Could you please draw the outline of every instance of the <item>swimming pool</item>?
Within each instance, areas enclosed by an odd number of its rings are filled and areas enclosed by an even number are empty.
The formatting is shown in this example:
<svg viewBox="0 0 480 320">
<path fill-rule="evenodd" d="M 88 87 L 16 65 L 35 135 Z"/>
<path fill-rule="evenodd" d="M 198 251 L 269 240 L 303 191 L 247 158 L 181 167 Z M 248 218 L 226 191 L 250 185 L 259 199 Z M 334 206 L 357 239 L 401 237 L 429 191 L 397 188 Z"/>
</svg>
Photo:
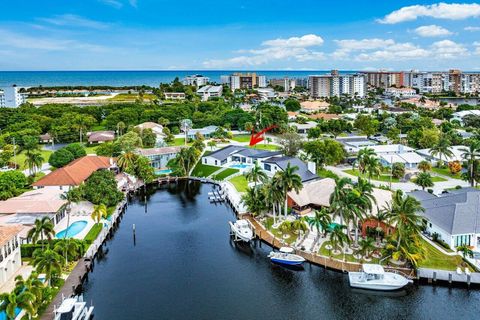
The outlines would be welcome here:
<svg viewBox="0 0 480 320">
<path fill-rule="evenodd" d="M 157 170 L 154 172 L 158 175 L 167 175 L 173 172 L 172 171 L 171 169 L 160 169 L 162 170 Z"/>
<path fill-rule="evenodd" d="M 73 223 L 66 229 L 61 231 L 56 234 L 56 238 L 60 239 L 65 237 L 67 238 L 71 238 L 80 233 L 86 226 L 88 224 L 87 221 L 81 220 L 82 221 L 77 221 Z"/>
<path fill-rule="evenodd" d="M 240 169 L 245 169 L 250 167 L 250 165 L 244 164 L 236 164 L 228 166 L 231 168 Z"/>
</svg>

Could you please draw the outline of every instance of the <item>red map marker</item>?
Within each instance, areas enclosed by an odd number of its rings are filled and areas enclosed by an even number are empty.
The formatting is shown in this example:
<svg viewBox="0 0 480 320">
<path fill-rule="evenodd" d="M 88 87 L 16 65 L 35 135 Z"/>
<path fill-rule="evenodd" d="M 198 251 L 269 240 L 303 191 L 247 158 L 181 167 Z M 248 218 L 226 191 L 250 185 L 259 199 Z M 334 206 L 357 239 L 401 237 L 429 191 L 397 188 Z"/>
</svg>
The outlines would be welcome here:
<svg viewBox="0 0 480 320">
<path fill-rule="evenodd" d="M 249 146 L 253 146 L 260 142 L 264 140 L 263 138 L 263 134 L 272 129 L 277 127 L 275 124 L 264 129 L 257 133 L 254 133 L 252 130 L 252 134 L 250 140 Z"/>
</svg>

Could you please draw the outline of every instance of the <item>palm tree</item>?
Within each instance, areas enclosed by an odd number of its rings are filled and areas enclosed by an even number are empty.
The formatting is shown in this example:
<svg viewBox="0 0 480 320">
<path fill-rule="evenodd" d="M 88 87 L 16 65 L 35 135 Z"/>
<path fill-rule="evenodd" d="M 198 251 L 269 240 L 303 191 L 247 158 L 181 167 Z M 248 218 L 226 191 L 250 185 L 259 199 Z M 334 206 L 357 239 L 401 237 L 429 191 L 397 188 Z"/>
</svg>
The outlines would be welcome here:
<svg viewBox="0 0 480 320">
<path fill-rule="evenodd" d="M 384 256 L 393 258 L 395 260 L 400 261 L 402 258 L 407 260 L 415 267 L 417 267 L 419 261 L 425 257 L 425 251 L 418 235 L 413 233 L 402 239 L 399 238 L 399 233 L 395 232 L 390 239 L 383 251 Z"/>
<path fill-rule="evenodd" d="M 43 282 L 38 279 L 38 274 L 34 271 L 29 277 L 25 279 L 19 274 L 15 279 L 15 286 L 14 293 L 19 294 L 27 292 L 31 294 L 28 301 L 31 303 L 33 308 L 27 309 L 26 310 L 29 314 L 30 318 L 35 316 L 36 310 L 39 305 L 43 302 L 44 294 L 44 289 L 45 287 Z"/>
<path fill-rule="evenodd" d="M 51 249 L 45 249 L 47 250 L 40 249 L 34 250 L 32 263 L 36 268 L 37 272 L 45 274 L 45 279 L 51 287 L 51 280 L 54 275 L 60 275 L 62 271 L 63 261 L 62 257 L 58 253 Z"/>
<path fill-rule="evenodd" d="M 33 228 L 29 230 L 28 234 L 28 238 L 31 238 L 34 243 L 35 243 L 40 239 L 42 243 L 42 250 L 44 246 L 44 237 L 46 237 L 49 241 L 53 238 L 54 234 L 54 226 L 51 220 L 47 217 L 43 217 L 42 219 L 36 219 Z"/>
<path fill-rule="evenodd" d="M 480 157 L 480 142 L 476 142 L 471 144 L 470 144 L 469 148 L 462 148 L 458 150 L 462 152 L 462 158 L 467 161 L 468 169 L 469 169 L 469 173 L 467 176 L 470 183 L 472 187 L 474 186 L 475 182 L 475 176 L 474 171 L 475 163 Z"/>
<path fill-rule="evenodd" d="M 307 216 L 304 218 L 310 227 L 314 227 L 316 230 L 318 235 L 320 236 L 320 231 L 323 231 L 325 235 L 332 222 L 331 218 L 331 214 L 324 208 L 319 209 L 321 210 L 315 210 L 314 216 L 312 217 Z"/>
<path fill-rule="evenodd" d="M 65 264 L 68 264 L 68 258 L 70 257 L 74 260 L 75 260 L 80 256 L 82 251 L 83 245 L 74 239 L 73 238 L 70 242 L 70 238 L 66 240 L 60 241 L 56 243 L 54 247 L 54 251 L 64 256 L 65 260 Z"/>
<path fill-rule="evenodd" d="M 186 176 L 188 175 L 195 164 L 198 154 L 197 156 L 198 151 L 195 148 L 192 147 L 188 148 L 182 148 L 177 155 L 175 159 L 176 162 L 180 170 L 182 175 Z"/>
<path fill-rule="evenodd" d="M 414 181 L 415 184 L 423 188 L 421 189 L 424 190 L 425 190 L 426 187 L 433 187 L 434 185 L 432 178 L 430 174 L 425 172 L 420 172 L 422 173 L 419 173 Z"/>
<path fill-rule="evenodd" d="M 138 156 L 135 153 L 131 152 L 124 152 L 119 156 L 117 160 L 117 164 L 120 170 L 124 172 L 133 173 L 134 165 L 136 160 Z"/>
<path fill-rule="evenodd" d="M 365 238 L 360 240 L 359 243 L 359 247 L 356 253 L 359 254 L 361 254 L 363 256 L 369 257 L 373 250 L 375 250 L 374 239 L 369 237 L 367 237 Z"/>
<path fill-rule="evenodd" d="M 330 209 L 334 217 L 339 217 L 342 225 L 343 225 L 345 220 L 348 220 L 349 212 L 345 208 L 345 201 L 347 195 L 350 191 L 350 187 L 352 182 L 349 178 L 342 178 L 336 181 L 336 185 L 333 192 L 330 196 Z"/>
<path fill-rule="evenodd" d="M 374 157 L 370 157 L 372 158 L 368 158 L 368 160 L 366 163 L 365 171 L 368 173 L 369 181 L 371 181 L 371 177 L 374 176 L 378 176 L 381 174 L 382 166 L 378 158 Z"/>
<path fill-rule="evenodd" d="M 94 205 L 94 209 L 91 215 L 92 219 L 98 223 L 100 223 L 101 219 L 107 217 L 107 208 L 105 205 L 105 204 Z"/>
<path fill-rule="evenodd" d="M 430 171 L 432 167 L 430 162 L 429 162 L 425 160 L 421 161 L 418 165 L 417 168 L 423 172 L 425 172 Z"/>
<path fill-rule="evenodd" d="M 423 217 L 418 214 L 418 212 L 423 212 L 424 209 L 418 200 L 410 196 L 404 197 L 402 190 L 397 190 L 393 196 L 392 203 L 389 210 L 389 222 L 393 225 L 395 225 L 396 231 L 394 231 L 398 234 L 397 247 L 397 251 L 402 243 L 402 238 L 410 234 L 418 234 L 422 229 L 425 223 Z"/>
<path fill-rule="evenodd" d="M 245 172 L 245 177 L 248 181 L 253 182 L 254 182 L 254 187 L 256 188 L 258 182 L 265 182 L 268 178 L 267 174 L 262 169 L 258 164 L 255 164 L 255 165 L 251 170 L 246 173 Z"/>
<path fill-rule="evenodd" d="M 365 174 L 366 169 L 366 165 L 370 160 L 372 158 L 376 157 L 376 154 L 374 150 L 370 148 L 364 148 L 358 151 L 357 158 L 359 170 L 362 174 Z"/>
<path fill-rule="evenodd" d="M 355 226 L 355 244 L 358 244 L 358 221 L 365 219 L 372 210 L 374 204 L 376 204 L 376 200 L 373 194 L 373 185 L 364 179 L 359 177 L 357 184 L 352 191 L 354 199 L 357 205 L 360 210 L 353 210 Z"/>
<path fill-rule="evenodd" d="M 284 193 L 284 214 L 287 218 L 287 208 L 288 192 L 294 189 L 297 193 L 302 189 L 303 185 L 301 177 L 295 173 L 299 169 L 297 165 L 292 167 L 289 162 L 286 167 L 283 171 L 277 172 L 278 178 L 278 184 L 282 189 Z"/>
<path fill-rule="evenodd" d="M 347 228 L 345 225 L 341 225 L 337 224 L 330 230 L 329 239 L 331 244 L 333 248 L 340 246 L 342 249 L 346 243 L 347 244 L 349 240 L 345 232 Z"/>
<path fill-rule="evenodd" d="M 470 247 L 464 244 L 465 245 L 463 245 L 456 247 L 457 251 L 462 253 L 462 255 L 464 258 L 464 259 L 468 258 L 466 257 L 473 258 L 474 254 Z"/>
<path fill-rule="evenodd" d="M 212 140 L 208 141 L 207 145 L 210 147 L 211 151 L 213 151 L 213 148 L 218 144 L 214 141 L 216 140 Z"/>
<path fill-rule="evenodd" d="M 265 202 L 268 208 L 272 208 L 273 218 L 273 222 L 275 225 L 276 221 L 276 208 L 277 204 L 281 202 L 283 197 L 281 191 L 279 191 L 279 189 L 275 187 L 275 181 L 271 181 L 263 185 L 262 191 L 264 195 Z"/>
<path fill-rule="evenodd" d="M 256 188 L 247 188 L 246 192 L 243 194 L 241 200 L 246 207 L 249 212 L 254 216 L 256 216 L 262 214 L 267 209 L 266 202 L 264 196 L 265 195 Z"/>
<path fill-rule="evenodd" d="M 20 308 L 26 311 L 30 318 L 35 315 L 36 311 L 34 304 L 35 300 L 35 296 L 31 293 L 27 291 L 18 294 L 14 291 L 15 292 L 0 294 L 0 311 L 4 311 L 8 320 L 14 320 L 16 317 L 16 309 Z"/>
<path fill-rule="evenodd" d="M 440 160 L 440 164 L 443 165 L 443 160 L 442 160 L 445 156 L 445 160 L 449 157 L 453 157 L 453 153 L 451 149 L 451 144 L 449 140 L 445 138 L 443 138 L 439 140 L 439 142 L 430 149 L 430 152 L 432 156 L 438 156 Z"/>
<path fill-rule="evenodd" d="M 285 221 L 279 226 L 279 230 L 283 233 L 281 234 L 285 234 L 292 230 L 292 223 L 289 221 Z"/>
<path fill-rule="evenodd" d="M 41 169 L 42 165 L 44 161 L 44 157 L 40 153 L 36 152 L 27 152 L 26 154 L 26 158 L 24 163 L 25 165 L 29 170 L 30 175 L 35 175 L 36 171 Z"/>
<path fill-rule="evenodd" d="M 117 123 L 117 130 L 118 136 L 122 136 L 123 133 L 126 127 L 125 123 L 122 121 L 121 121 Z"/>
<path fill-rule="evenodd" d="M 292 230 L 296 233 L 300 232 L 304 232 L 308 230 L 308 228 L 303 219 L 297 219 L 291 222 L 291 230 Z"/>
</svg>

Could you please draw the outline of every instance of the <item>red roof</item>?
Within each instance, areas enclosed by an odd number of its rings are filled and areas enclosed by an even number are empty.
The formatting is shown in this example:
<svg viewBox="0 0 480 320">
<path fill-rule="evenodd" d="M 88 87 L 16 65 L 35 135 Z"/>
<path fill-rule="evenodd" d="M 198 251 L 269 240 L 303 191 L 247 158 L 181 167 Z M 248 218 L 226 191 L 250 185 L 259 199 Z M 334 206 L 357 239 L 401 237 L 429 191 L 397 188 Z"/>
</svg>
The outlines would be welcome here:
<svg viewBox="0 0 480 320">
<path fill-rule="evenodd" d="M 91 174 L 100 169 L 107 169 L 111 167 L 111 157 L 93 156 L 88 155 L 73 161 L 69 164 L 50 173 L 31 185 L 36 186 L 62 186 L 73 185 L 78 186 L 91 176 Z"/>
</svg>

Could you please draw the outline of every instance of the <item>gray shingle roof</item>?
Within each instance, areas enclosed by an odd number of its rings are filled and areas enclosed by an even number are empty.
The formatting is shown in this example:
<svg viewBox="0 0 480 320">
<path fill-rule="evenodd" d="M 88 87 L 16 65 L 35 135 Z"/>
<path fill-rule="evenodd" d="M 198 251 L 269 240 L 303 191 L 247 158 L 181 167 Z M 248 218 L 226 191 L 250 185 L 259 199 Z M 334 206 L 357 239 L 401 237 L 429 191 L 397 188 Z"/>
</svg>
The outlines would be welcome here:
<svg viewBox="0 0 480 320">
<path fill-rule="evenodd" d="M 246 157 L 257 158 L 266 158 L 282 154 L 281 152 L 273 151 L 267 151 L 259 149 L 254 149 L 242 146 L 229 145 L 221 149 L 215 151 L 207 155 L 216 159 L 222 161 L 228 158 L 229 155 L 236 154 L 241 155 Z"/>
<path fill-rule="evenodd" d="M 263 162 L 266 163 L 273 163 L 279 166 L 284 171 L 287 166 L 289 162 L 291 167 L 297 166 L 298 168 L 297 174 L 301 176 L 302 182 L 306 182 L 320 178 L 317 175 L 309 171 L 307 166 L 304 162 L 297 158 L 286 156 L 281 157 L 273 157 L 268 159 Z"/>
<path fill-rule="evenodd" d="M 455 190 L 455 193 L 444 194 L 437 197 L 427 199 L 424 195 L 419 192 L 408 193 L 419 200 L 426 211 L 421 214 L 431 222 L 452 235 L 459 234 L 480 233 L 480 190 L 472 189 L 466 190 Z"/>
</svg>

